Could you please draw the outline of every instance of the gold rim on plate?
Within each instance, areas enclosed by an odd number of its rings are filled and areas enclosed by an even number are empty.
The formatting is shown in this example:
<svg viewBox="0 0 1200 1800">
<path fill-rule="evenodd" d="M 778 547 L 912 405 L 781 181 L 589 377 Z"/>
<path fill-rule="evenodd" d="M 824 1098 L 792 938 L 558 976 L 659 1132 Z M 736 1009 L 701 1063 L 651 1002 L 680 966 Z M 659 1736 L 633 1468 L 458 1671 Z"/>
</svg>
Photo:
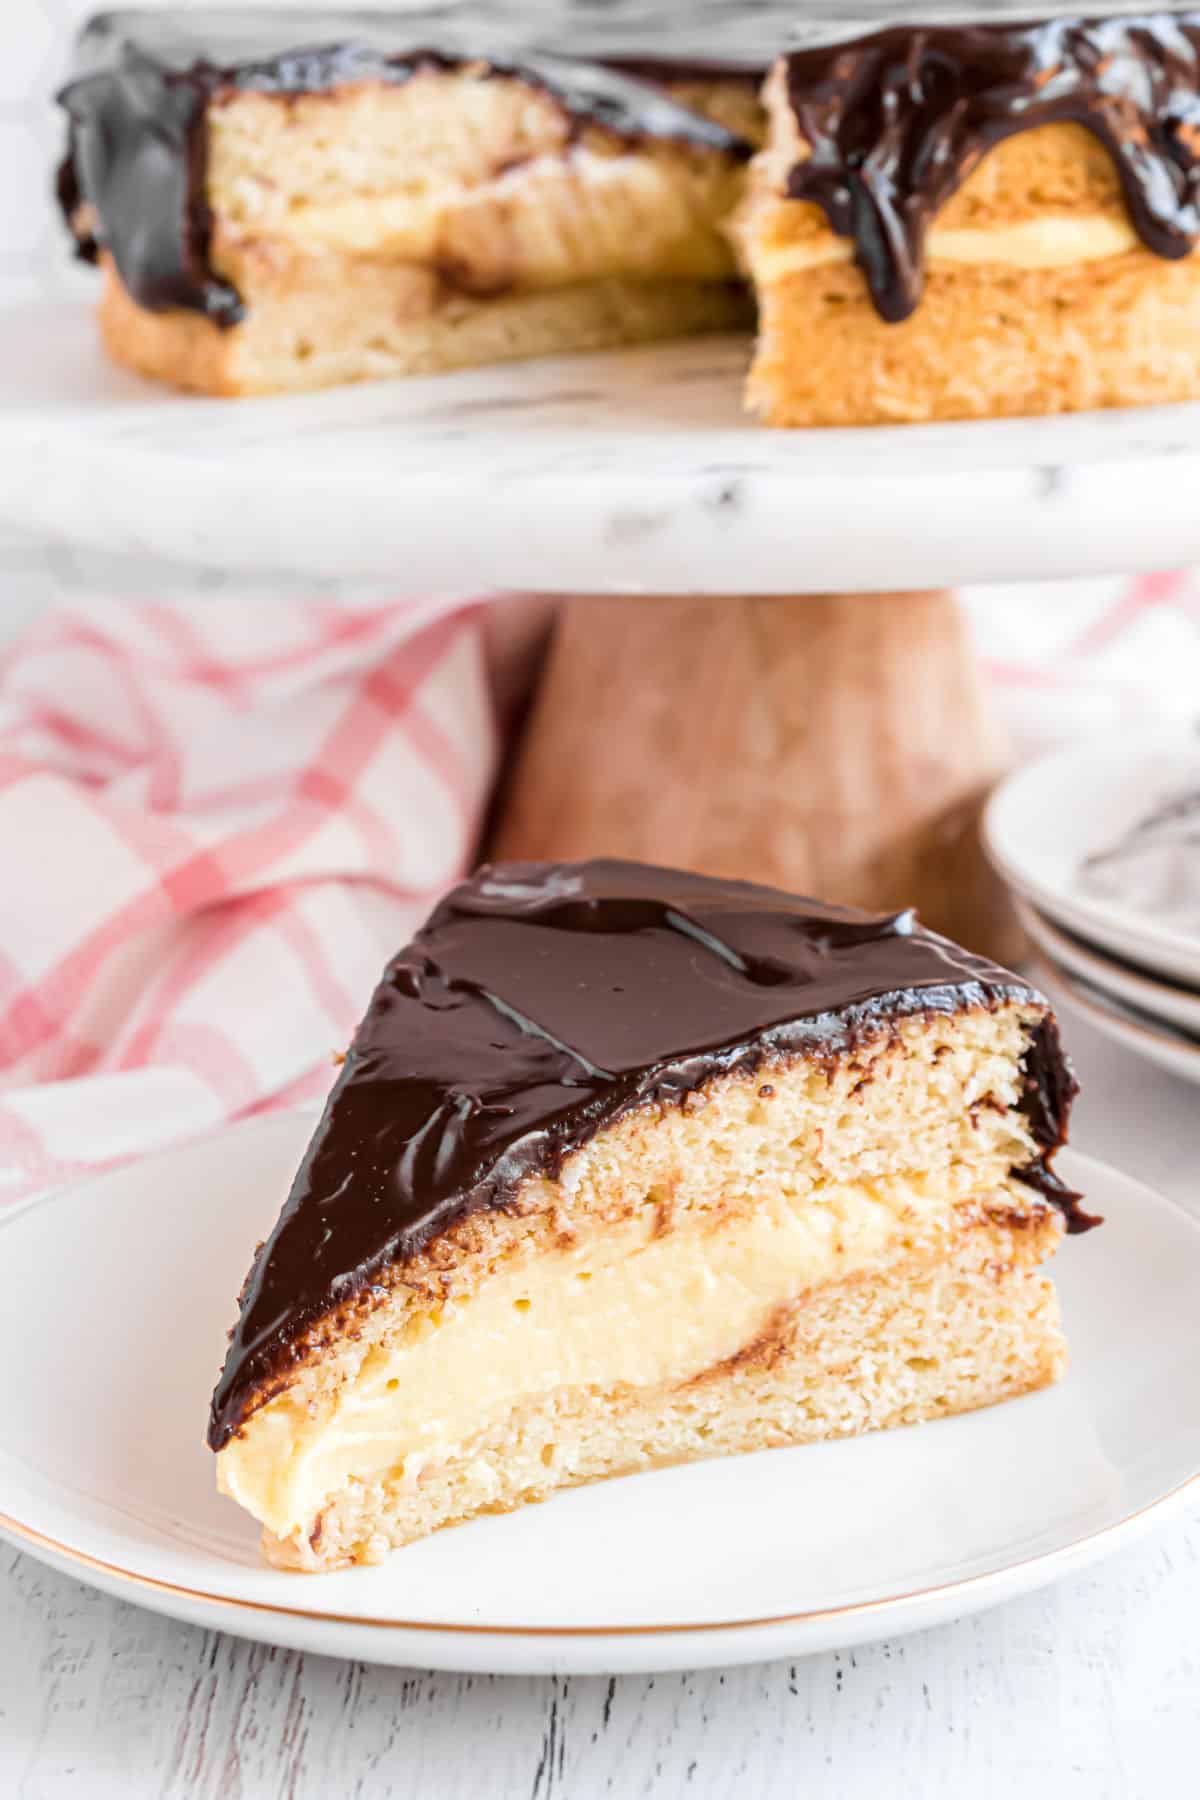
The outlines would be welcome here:
<svg viewBox="0 0 1200 1800">
<path fill-rule="evenodd" d="M 973 1589 L 1007 1575 L 1028 1570 L 1119 1533 L 1152 1512 L 1175 1501 L 1200 1483 L 1200 1469 L 1166 1492 L 1114 1522 L 1067 1544 L 980 1574 L 880 1598 L 824 1608 L 729 1621 L 605 1626 L 491 1625 L 381 1618 L 278 1605 L 271 1602 L 224 1596 L 144 1575 L 67 1545 L 0 1512 L 0 1534 L 59 1556 L 71 1563 L 129 1583 L 137 1588 L 215 1606 L 319 1623 L 429 1634 L 560 1639 L 641 1637 L 698 1634 L 763 1629 L 864 1615 L 893 1607 Z"/>
</svg>

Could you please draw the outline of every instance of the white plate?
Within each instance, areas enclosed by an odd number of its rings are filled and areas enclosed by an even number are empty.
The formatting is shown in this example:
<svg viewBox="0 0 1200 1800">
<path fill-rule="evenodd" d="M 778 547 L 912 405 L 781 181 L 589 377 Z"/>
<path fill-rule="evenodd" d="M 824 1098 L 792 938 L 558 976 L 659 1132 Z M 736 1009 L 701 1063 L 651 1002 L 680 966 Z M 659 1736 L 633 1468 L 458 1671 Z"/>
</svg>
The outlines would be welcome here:
<svg viewBox="0 0 1200 1800">
<path fill-rule="evenodd" d="M 1059 929 L 1014 889 L 1013 900 L 1019 921 L 1034 943 L 1056 968 L 1068 972 L 1152 1018 L 1200 1036 L 1200 990 L 1170 984 L 1120 961 L 1113 960 L 1077 938 Z"/>
<path fill-rule="evenodd" d="M 1085 981 L 1081 981 L 1051 958 L 1036 952 L 1032 959 L 1037 969 L 1049 981 L 1057 996 L 1064 996 L 1069 1005 L 1089 1020 L 1098 1031 L 1128 1049 L 1185 1080 L 1200 1083 L 1200 1040 L 1138 1012 Z"/>
<path fill-rule="evenodd" d="M 1000 785 L 985 808 L 982 829 L 985 848 L 1001 875 L 1057 923 L 1120 956 L 1185 983 L 1200 984 L 1200 938 L 1180 931 L 1144 912 L 1091 895 L 1077 886 L 1078 871 L 1086 856 L 1110 847 L 1169 793 L 1200 782 L 1200 738 L 1175 731 L 1124 732 L 1065 748 L 1020 769 Z"/>
<path fill-rule="evenodd" d="M 300 1577 L 261 1565 L 252 1522 L 214 1492 L 212 1460 L 202 1441 L 207 1403 L 250 1248 L 269 1225 L 311 1127 L 311 1115 L 288 1114 L 147 1160 L 21 1212 L 0 1228 L 5 1300 L 0 1312 L 0 1530 L 34 1555 L 103 1589 L 186 1620 L 316 1652 L 410 1665 L 509 1672 L 608 1672 L 735 1663 L 798 1654 L 930 1625 L 1039 1586 L 1106 1553 L 1200 1474 L 1200 1226 L 1173 1205 L 1100 1165 L 1072 1156 L 1065 1173 L 1109 1220 L 1103 1229 L 1067 1244 L 1059 1260 L 1073 1370 L 1060 1388 L 966 1417 L 859 1439 L 648 1474 L 573 1492 L 542 1506 L 468 1524 L 396 1553 L 384 1568 Z"/>
</svg>

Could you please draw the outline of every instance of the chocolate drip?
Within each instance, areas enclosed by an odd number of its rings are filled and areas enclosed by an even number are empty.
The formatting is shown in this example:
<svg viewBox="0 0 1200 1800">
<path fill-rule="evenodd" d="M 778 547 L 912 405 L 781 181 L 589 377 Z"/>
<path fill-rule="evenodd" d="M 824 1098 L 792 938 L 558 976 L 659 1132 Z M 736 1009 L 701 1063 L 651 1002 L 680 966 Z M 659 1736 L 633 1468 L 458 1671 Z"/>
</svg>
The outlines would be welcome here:
<svg viewBox="0 0 1200 1800">
<path fill-rule="evenodd" d="M 1067 1117 L 1079 1090 L 1073 1071 L 1063 1052 L 1056 1019 L 1049 1014 L 1040 1022 L 1033 1035 L 1023 1070 L 1023 1091 L 1021 1107 L 1035 1142 L 1045 1151 L 1053 1151 L 1061 1142 L 1062 1121 Z"/>
<path fill-rule="evenodd" d="M 1041 1154 L 1016 1174 L 1026 1184 L 1063 1210 L 1069 1233 L 1082 1233 L 1103 1222 L 1100 1216 L 1087 1213 L 1079 1204 L 1083 1196 L 1063 1182 L 1052 1166 L 1053 1153 L 1063 1141 L 1063 1127 L 1079 1089 L 1071 1064 L 1062 1049 L 1057 1021 L 1052 1014 L 1045 1016 L 1036 1028 L 1022 1067 L 1023 1086 L 1021 1109 Z"/>
<path fill-rule="evenodd" d="M 557 1176 L 565 1158 L 604 1126 L 641 1104 L 675 1106 L 723 1072 L 755 1070 L 791 1053 L 830 1058 L 901 1018 L 1037 997 L 1019 978 L 921 928 L 912 913 L 868 914 L 801 900 L 770 889 L 634 864 L 603 861 L 580 865 L 502 865 L 486 868 L 443 900 L 412 944 L 391 962 L 372 1000 L 279 1219 L 251 1271 L 212 1413 L 209 1442 L 217 1449 L 234 1433 L 266 1385 L 285 1375 L 309 1327 L 333 1305 L 355 1298 L 393 1259 L 409 1257 L 470 1211 L 506 1205 L 527 1175 Z M 1074 1084 L 1052 1025 L 1038 1032 L 1026 1059 L 1026 1107 L 1041 1155 L 1024 1177 L 1039 1187 L 1064 1132 Z M 1068 1191 L 1044 1188 L 1076 1230 L 1089 1224 Z"/>
<path fill-rule="evenodd" d="M 125 287 L 142 305 L 156 312 L 181 307 L 197 310 L 224 327 L 234 325 L 245 315 L 238 292 L 212 270 L 209 259 L 212 218 L 206 199 L 207 136 L 203 128 L 204 105 L 219 85 L 216 71 L 198 67 L 184 74 L 171 73 L 131 49 L 117 72 L 92 74 L 68 86 L 59 97 L 70 118 L 67 155 L 57 183 L 59 196 L 82 258 L 94 262 L 101 247 L 109 249 Z M 80 224 L 79 206 L 86 207 L 86 221 Z"/>
<path fill-rule="evenodd" d="M 925 238 L 931 220 L 991 148 L 1015 133 L 1052 123 L 1073 122 L 1092 132 L 1113 158 L 1132 225 L 1149 250 L 1167 259 L 1184 257 L 1200 235 L 1200 13 L 1152 15 L 962 27 L 896 27 L 853 41 L 797 51 L 786 58 L 787 97 L 809 154 L 790 171 L 787 194 L 820 204 L 834 232 L 851 239 L 878 313 L 891 323 L 911 315 L 923 291 Z"/>
<path fill-rule="evenodd" d="M 286 95 L 327 92 L 346 84 L 375 80 L 401 86 L 424 70 L 472 66 L 492 77 L 513 77 L 536 87 L 556 103 L 568 124 L 568 141 L 594 126 L 628 142 L 654 138 L 747 159 L 753 148 L 739 136 L 669 97 L 661 84 L 675 74 L 670 59 L 629 72 L 614 63 L 584 62 L 540 52 L 482 59 L 467 43 L 413 48 L 403 14 L 252 15 L 242 20 L 227 13 L 174 19 L 155 14 L 102 16 L 87 27 L 80 42 L 75 76 L 58 96 L 70 119 L 67 156 L 57 184 L 60 201 L 82 257 L 94 261 L 100 246 L 111 254 L 126 290 L 144 307 L 155 312 L 180 307 L 200 312 L 223 327 L 235 324 L 245 315 L 240 295 L 210 265 L 211 220 L 206 198 L 207 106 L 236 90 Z M 296 35 L 328 27 L 364 36 L 299 48 Z"/>
</svg>

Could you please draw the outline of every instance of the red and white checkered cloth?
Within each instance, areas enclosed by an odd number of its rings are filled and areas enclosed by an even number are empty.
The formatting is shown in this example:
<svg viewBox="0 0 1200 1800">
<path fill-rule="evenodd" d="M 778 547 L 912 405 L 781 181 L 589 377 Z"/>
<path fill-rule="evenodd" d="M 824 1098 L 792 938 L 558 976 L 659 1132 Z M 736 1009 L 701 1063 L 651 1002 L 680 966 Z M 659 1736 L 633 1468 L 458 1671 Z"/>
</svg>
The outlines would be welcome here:
<svg viewBox="0 0 1200 1800">
<path fill-rule="evenodd" d="M 323 1093 L 382 966 L 471 858 L 495 762 L 494 729 L 485 673 L 481 609 L 416 600 L 366 608 L 208 598 L 199 605 L 94 600 L 60 608 L 0 657 L 0 1202 L 13 1201 L 230 1119 Z"/>
<path fill-rule="evenodd" d="M 1200 667 L 1200 570 L 1186 569 L 1144 575 L 974 588 L 963 594 L 999 711 L 1007 725 L 1015 757 L 1023 759 L 1076 736 L 1134 729 L 1141 724 L 1193 726 L 1200 714 L 1196 677 Z"/>
</svg>

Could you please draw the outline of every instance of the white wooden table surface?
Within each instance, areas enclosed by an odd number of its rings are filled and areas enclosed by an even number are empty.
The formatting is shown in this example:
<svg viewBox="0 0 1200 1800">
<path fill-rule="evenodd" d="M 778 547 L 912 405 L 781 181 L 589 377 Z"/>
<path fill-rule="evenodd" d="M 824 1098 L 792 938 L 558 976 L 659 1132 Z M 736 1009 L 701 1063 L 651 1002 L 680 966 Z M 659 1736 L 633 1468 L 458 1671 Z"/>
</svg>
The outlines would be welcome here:
<svg viewBox="0 0 1200 1800">
<path fill-rule="evenodd" d="M 341 1800 L 341 1796 L 446 1800 L 570 1800 L 648 1795 L 716 1800 L 835 1796 L 837 1800 L 1168 1800 L 1200 1793 L 1200 1501 L 1089 1574 L 959 1624 L 838 1655 L 723 1672 L 617 1678 L 512 1679 L 413 1673 L 302 1656 L 175 1623 L 107 1598 L 0 1546 L 0 1798 L 115 1800 Z M 1104 1046 L 1088 1029 L 1066 1020 L 1084 1084 L 1075 1142 L 1200 1209 L 1200 1093 Z"/>
</svg>

